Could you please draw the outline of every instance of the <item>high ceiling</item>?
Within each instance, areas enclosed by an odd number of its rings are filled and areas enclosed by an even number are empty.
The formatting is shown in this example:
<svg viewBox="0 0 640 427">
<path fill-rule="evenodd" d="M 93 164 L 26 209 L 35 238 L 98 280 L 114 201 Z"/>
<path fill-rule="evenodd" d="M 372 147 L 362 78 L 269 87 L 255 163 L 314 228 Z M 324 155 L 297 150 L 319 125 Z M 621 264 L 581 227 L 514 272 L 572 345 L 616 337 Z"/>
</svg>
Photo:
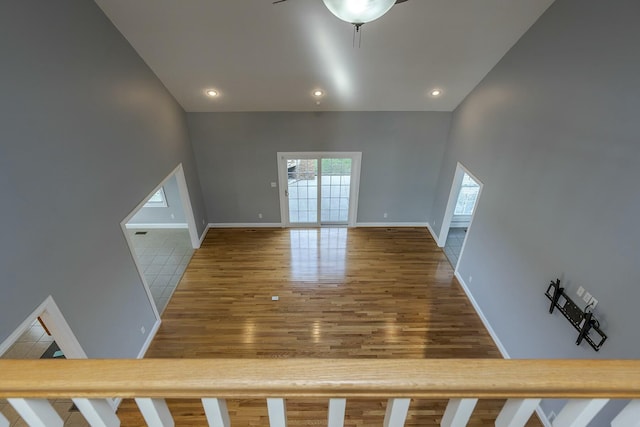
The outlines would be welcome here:
<svg viewBox="0 0 640 427">
<path fill-rule="evenodd" d="M 361 48 L 353 46 L 353 26 L 339 20 L 328 11 L 321 0 L 291 0 L 274 5 L 268 0 L 95 0 L 98 4 L 185 109 L 190 112 L 245 111 L 452 111 L 549 6 L 554 0 L 410 0 L 395 6 L 383 17 L 363 27 Z M 207 97 L 204 91 L 213 87 L 221 93 L 217 98 Z M 311 93 L 316 89 L 324 90 L 319 106 Z M 434 87 L 443 90 L 441 97 L 431 97 L 430 92 Z"/>
</svg>

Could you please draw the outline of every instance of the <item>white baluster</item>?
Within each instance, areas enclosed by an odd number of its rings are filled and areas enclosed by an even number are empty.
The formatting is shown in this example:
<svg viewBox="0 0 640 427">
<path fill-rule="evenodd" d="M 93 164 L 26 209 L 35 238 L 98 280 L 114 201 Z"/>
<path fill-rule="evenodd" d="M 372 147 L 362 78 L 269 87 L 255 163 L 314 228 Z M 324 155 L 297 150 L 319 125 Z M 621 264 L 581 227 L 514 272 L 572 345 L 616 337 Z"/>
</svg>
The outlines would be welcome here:
<svg viewBox="0 0 640 427">
<path fill-rule="evenodd" d="M 269 418 L 271 427 L 287 427 L 286 412 L 286 403 L 284 399 L 280 398 L 268 398 L 267 402 Z"/>
<path fill-rule="evenodd" d="M 27 399 L 9 398 L 8 401 L 30 427 L 62 427 L 64 423 L 62 419 L 51 405 L 46 399 Z"/>
<path fill-rule="evenodd" d="M 611 424 L 611 427 L 640 427 L 640 400 L 633 400 L 627 405 L 623 409 L 614 419 Z"/>
<path fill-rule="evenodd" d="M 73 401 L 88 423 L 93 427 L 120 427 L 120 421 L 108 401 L 103 399 L 94 399 L 74 398 Z"/>
<path fill-rule="evenodd" d="M 6 417 L 1 413 L 0 414 L 0 427 L 9 427 L 10 425 L 10 424 Z"/>
<path fill-rule="evenodd" d="M 166 402 L 164 399 L 136 398 L 135 401 L 141 412 L 146 422 L 149 427 L 173 427 L 175 424 Z"/>
<path fill-rule="evenodd" d="M 329 400 L 328 421 L 328 427 L 343 427 L 346 408 L 346 399 L 342 398 L 334 398 Z"/>
<path fill-rule="evenodd" d="M 230 420 L 226 403 L 225 399 L 207 398 L 203 398 L 202 401 L 206 416 L 210 427 L 230 427 Z"/>
<path fill-rule="evenodd" d="M 466 426 L 477 403 L 478 399 L 451 399 L 448 404 L 441 422 L 441 427 L 462 427 Z"/>
<path fill-rule="evenodd" d="M 523 427 L 531 417 L 540 402 L 541 399 L 510 399 L 507 400 L 495 422 L 495 427 Z"/>
<path fill-rule="evenodd" d="M 388 400 L 383 427 L 403 427 L 405 423 L 408 411 L 410 405 L 411 399 L 407 398 L 396 398 Z"/>
<path fill-rule="evenodd" d="M 570 400 L 560 412 L 552 424 L 555 427 L 586 427 L 599 411 L 605 406 L 609 399 L 592 399 L 590 400 Z"/>
</svg>

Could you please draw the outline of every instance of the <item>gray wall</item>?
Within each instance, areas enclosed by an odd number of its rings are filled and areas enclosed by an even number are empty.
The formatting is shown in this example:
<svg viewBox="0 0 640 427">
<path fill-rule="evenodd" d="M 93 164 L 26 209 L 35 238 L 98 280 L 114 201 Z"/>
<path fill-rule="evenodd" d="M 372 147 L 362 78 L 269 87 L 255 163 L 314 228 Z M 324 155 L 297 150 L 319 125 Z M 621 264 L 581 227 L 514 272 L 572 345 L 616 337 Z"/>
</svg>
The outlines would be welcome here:
<svg viewBox="0 0 640 427">
<path fill-rule="evenodd" d="M 199 172 L 210 221 L 214 223 L 281 223 L 278 190 L 270 187 L 270 182 L 278 182 L 277 151 L 362 151 L 362 163 L 358 215 L 358 222 L 425 222 L 429 215 L 452 113 L 418 112 L 359 112 L 353 113 L 188 113 L 189 129 L 197 159 Z M 258 219 L 258 213 L 263 213 L 263 219 Z M 386 211 L 388 218 L 382 217 Z"/>
<path fill-rule="evenodd" d="M 143 207 L 128 221 L 128 224 L 186 224 L 187 222 L 181 200 L 176 177 L 173 176 L 163 185 L 165 197 L 167 203 L 167 207 L 157 207 L 153 206 Z"/>
<path fill-rule="evenodd" d="M 140 332 L 141 325 L 149 332 L 154 322 L 152 311 L 119 224 L 179 163 L 183 163 L 197 222 L 201 231 L 205 212 L 183 111 L 141 59 L 93 2 L 80 0 L 26 0 L 15 2 L 2 2 L 0 9 L 0 58 L 0 191 L 3 203 L 0 216 L 0 341 L 4 340 L 49 294 L 53 296 L 89 357 L 135 357 L 147 337 Z"/>
<path fill-rule="evenodd" d="M 485 185 L 458 270 L 512 358 L 640 358 L 640 330 L 637 326 L 637 306 L 640 299 L 640 271 L 637 264 L 640 251 L 640 228 L 634 226 L 640 215 L 640 203 L 638 196 L 640 141 L 640 57 L 638 53 L 640 3 L 636 1 L 558 0 L 485 78 L 454 113 L 450 138 L 440 176 L 431 224 L 439 231 L 457 160 L 469 168 Z M 598 354 L 585 344 L 575 346 L 576 332 L 560 314 L 548 315 L 549 301 L 542 295 L 548 283 L 557 277 L 561 278 L 572 295 L 581 284 L 600 301 L 596 313 L 609 339 Z"/>
</svg>

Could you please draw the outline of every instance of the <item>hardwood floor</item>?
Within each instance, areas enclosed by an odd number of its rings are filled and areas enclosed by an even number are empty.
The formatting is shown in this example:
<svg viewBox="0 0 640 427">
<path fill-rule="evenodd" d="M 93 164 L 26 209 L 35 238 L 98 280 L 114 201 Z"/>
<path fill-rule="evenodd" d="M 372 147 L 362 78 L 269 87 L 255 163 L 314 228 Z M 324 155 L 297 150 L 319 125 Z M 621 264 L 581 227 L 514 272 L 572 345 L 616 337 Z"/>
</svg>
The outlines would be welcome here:
<svg viewBox="0 0 640 427">
<path fill-rule="evenodd" d="M 216 229 L 210 230 L 201 248 L 194 255 L 181 282 L 163 314 L 163 322 L 147 354 L 151 358 L 351 358 L 499 358 L 498 351 L 457 281 L 450 265 L 427 231 L 421 228 L 364 228 L 360 229 L 322 228 L 318 229 L 260 229 L 256 230 Z M 260 400 L 228 401 L 233 426 L 268 425 L 265 400 Z M 326 401 L 287 401 L 289 425 L 321 425 L 326 422 Z M 385 403 L 378 401 L 348 401 L 346 426 L 382 425 Z M 439 426 L 445 402 L 413 401 L 407 426 Z M 170 407 L 178 425 L 206 425 L 200 402 L 172 401 Z M 488 401 L 479 403 L 469 426 L 493 426 L 499 403 Z M 119 413 L 124 425 L 145 425 L 133 402 L 123 402 Z M 536 418 L 529 425 L 540 426 Z"/>
</svg>

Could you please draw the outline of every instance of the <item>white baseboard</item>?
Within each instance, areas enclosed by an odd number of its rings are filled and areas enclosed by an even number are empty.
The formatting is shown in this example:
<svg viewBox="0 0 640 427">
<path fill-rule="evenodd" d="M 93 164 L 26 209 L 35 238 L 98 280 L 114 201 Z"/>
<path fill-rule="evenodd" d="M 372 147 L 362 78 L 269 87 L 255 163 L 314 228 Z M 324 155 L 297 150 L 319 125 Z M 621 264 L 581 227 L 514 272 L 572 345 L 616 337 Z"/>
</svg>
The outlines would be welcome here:
<svg viewBox="0 0 640 427">
<path fill-rule="evenodd" d="M 209 223 L 207 228 L 280 228 L 283 226 L 282 223 Z"/>
<path fill-rule="evenodd" d="M 200 247 L 204 241 L 210 228 L 210 225 L 207 225 L 205 228 L 205 229 L 199 239 L 199 243 L 198 248 L 200 248 Z"/>
<path fill-rule="evenodd" d="M 431 236 L 438 245 L 438 239 L 435 232 L 434 231 L 430 224 L 427 221 L 426 226 Z"/>
<path fill-rule="evenodd" d="M 128 229 L 188 229 L 188 224 L 184 223 L 128 223 L 124 225 Z"/>
<path fill-rule="evenodd" d="M 428 227 L 428 223 L 424 222 L 360 222 L 356 223 L 356 227 Z"/>
<path fill-rule="evenodd" d="M 161 319 L 158 319 L 150 331 L 142 347 L 137 356 L 137 359 L 143 359 L 157 333 L 161 323 Z"/>
<path fill-rule="evenodd" d="M 496 333 L 493 329 L 488 320 L 480 308 L 465 282 L 458 272 L 456 270 L 455 275 L 460 283 L 466 295 L 472 304 L 475 310 L 479 316 L 482 322 L 489 333 L 504 359 L 511 359 L 506 349 L 501 342 Z"/>
<path fill-rule="evenodd" d="M 477 302 L 471 293 L 470 290 L 460 274 L 456 270 L 455 275 L 464 291 L 491 337 L 504 359 L 511 359 L 510 356 L 486 317 L 480 308 Z M 552 427 L 552 426 L 541 407 L 537 406 L 536 412 L 542 423 L 546 427 Z"/>
</svg>

